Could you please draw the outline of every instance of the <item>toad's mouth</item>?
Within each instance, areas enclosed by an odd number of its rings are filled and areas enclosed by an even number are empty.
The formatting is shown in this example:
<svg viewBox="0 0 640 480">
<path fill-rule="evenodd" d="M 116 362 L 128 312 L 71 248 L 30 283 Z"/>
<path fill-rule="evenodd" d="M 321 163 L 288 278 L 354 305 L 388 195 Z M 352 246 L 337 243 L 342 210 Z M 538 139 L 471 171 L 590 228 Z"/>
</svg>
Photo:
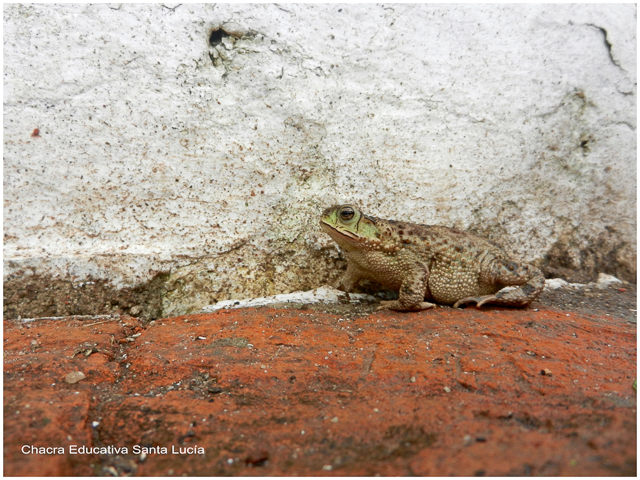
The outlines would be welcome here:
<svg viewBox="0 0 640 480">
<path fill-rule="evenodd" d="M 321 227 L 327 231 L 333 233 L 337 234 L 338 236 L 353 240 L 358 240 L 360 239 L 357 235 L 352 232 L 346 230 L 342 230 L 335 227 L 324 222 L 321 222 Z"/>
</svg>

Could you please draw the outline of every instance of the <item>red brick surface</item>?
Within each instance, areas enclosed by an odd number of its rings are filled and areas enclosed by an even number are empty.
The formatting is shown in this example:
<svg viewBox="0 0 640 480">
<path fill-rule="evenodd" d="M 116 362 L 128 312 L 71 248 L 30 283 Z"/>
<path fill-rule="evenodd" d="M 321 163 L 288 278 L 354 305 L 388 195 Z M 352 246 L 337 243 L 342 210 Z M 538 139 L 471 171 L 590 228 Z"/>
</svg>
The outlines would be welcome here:
<svg viewBox="0 0 640 480">
<path fill-rule="evenodd" d="M 86 327 L 76 320 L 4 323 L 4 475 L 90 475 L 94 474 L 181 475 L 636 475 L 636 394 L 631 384 L 636 377 L 636 326 L 625 320 L 546 310 L 469 309 L 438 309 L 415 313 L 382 312 L 353 319 L 314 311 L 258 308 L 164 319 L 146 327 L 133 317 Z M 64 454 L 22 454 L 23 445 L 64 448 Z M 71 455 L 69 446 L 105 447 L 105 453 Z M 133 445 L 167 448 L 169 453 L 133 454 Z M 66 374 L 81 370 L 87 377 L 73 385 L 64 381 Z M 113 447 L 129 449 L 127 454 L 115 454 Z M 190 446 L 195 453 L 178 453 Z"/>
</svg>

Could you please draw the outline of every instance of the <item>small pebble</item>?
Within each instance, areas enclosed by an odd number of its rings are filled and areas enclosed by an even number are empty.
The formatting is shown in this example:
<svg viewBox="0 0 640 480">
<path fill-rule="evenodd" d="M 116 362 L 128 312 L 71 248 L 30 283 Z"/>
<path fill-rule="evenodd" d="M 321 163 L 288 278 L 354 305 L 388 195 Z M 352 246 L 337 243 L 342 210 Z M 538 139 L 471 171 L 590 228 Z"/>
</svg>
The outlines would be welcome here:
<svg viewBox="0 0 640 480">
<path fill-rule="evenodd" d="M 451 391 L 451 390 L 447 385 L 446 387 L 445 385 L 444 390 L 446 393 L 450 393 Z"/>
<path fill-rule="evenodd" d="M 81 372 L 77 371 L 69 373 L 65 377 L 65 382 L 70 384 L 74 384 L 86 378 L 85 374 Z"/>
<path fill-rule="evenodd" d="M 551 370 L 547 369 L 542 369 L 540 373 L 544 376 L 552 376 L 552 374 Z"/>
</svg>

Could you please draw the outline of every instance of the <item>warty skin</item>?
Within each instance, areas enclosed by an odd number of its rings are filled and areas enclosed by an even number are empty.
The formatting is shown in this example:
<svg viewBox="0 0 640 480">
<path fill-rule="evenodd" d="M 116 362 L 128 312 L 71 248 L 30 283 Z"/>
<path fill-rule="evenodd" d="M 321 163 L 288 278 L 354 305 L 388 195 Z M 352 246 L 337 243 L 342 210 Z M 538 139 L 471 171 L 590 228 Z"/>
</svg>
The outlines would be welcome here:
<svg viewBox="0 0 640 480">
<path fill-rule="evenodd" d="M 479 306 L 486 304 L 517 307 L 525 307 L 537 298 L 544 288 L 544 276 L 540 270 L 530 265 L 512 261 L 504 251 L 484 238 L 449 227 L 423 225 L 400 221 L 380 219 L 363 213 L 353 205 L 337 205 L 326 209 L 321 215 L 320 226 L 345 252 L 348 262 L 347 269 L 337 285 L 349 293 L 361 279 L 369 279 L 400 293 L 398 300 L 381 302 L 379 309 L 390 309 L 404 311 L 414 311 L 434 308 L 434 302 L 451 305 L 455 308 L 468 303 L 475 303 Z M 517 287 L 502 291 L 503 287 Z"/>
</svg>

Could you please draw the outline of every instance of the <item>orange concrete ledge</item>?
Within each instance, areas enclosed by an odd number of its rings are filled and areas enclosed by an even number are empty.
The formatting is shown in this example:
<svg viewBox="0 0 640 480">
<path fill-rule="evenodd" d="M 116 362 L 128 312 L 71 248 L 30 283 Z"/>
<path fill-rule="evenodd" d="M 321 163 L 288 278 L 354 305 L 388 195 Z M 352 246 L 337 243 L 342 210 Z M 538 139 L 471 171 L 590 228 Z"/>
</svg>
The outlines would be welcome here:
<svg viewBox="0 0 640 480">
<path fill-rule="evenodd" d="M 130 317 L 89 326 L 73 319 L 22 324 L 4 321 L 4 475 L 376 475 L 584 475 L 636 475 L 636 394 L 632 385 L 636 375 L 636 327 L 625 320 L 549 310 L 465 309 L 442 308 L 416 313 L 381 312 L 353 319 L 315 311 L 257 308 L 164 319 L 147 326 Z M 69 384 L 64 377 L 79 370 L 86 378 Z M 36 453 L 38 448 L 61 447 L 64 453 Z"/>
</svg>

